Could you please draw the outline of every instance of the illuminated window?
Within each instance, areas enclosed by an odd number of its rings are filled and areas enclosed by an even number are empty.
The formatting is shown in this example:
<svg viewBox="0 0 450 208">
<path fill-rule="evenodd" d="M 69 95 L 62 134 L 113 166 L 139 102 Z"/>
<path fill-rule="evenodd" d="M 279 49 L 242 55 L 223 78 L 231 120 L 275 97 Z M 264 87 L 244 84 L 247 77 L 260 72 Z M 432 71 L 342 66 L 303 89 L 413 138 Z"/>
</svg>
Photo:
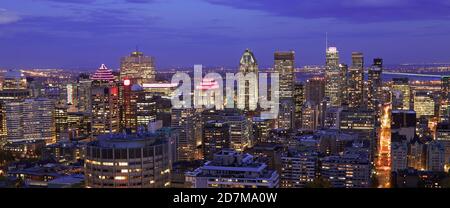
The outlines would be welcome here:
<svg viewBox="0 0 450 208">
<path fill-rule="evenodd" d="M 117 180 L 126 180 L 126 177 L 124 176 L 115 176 L 114 179 Z"/>
</svg>

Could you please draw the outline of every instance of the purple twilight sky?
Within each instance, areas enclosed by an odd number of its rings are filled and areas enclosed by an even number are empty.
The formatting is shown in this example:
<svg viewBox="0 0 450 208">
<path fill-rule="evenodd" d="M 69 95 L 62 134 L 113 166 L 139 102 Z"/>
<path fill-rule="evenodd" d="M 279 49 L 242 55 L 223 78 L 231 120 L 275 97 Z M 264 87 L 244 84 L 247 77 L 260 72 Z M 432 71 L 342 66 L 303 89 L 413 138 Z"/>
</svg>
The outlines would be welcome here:
<svg viewBox="0 0 450 208">
<path fill-rule="evenodd" d="M 7 0 L 0 0 L 0 68 L 97 68 L 102 62 L 113 68 L 118 67 L 120 57 L 128 54 L 138 46 L 143 52 L 156 58 L 158 68 L 203 64 L 209 66 L 236 66 L 243 51 L 247 48 L 252 49 L 261 66 L 271 66 L 273 62 L 273 51 L 278 50 L 296 50 L 297 66 L 324 63 L 325 41 L 325 33 L 328 33 L 330 43 L 338 47 L 343 62 L 349 62 L 351 51 L 361 51 L 365 53 L 367 64 L 376 56 L 384 58 L 386 64 L 435 62 L 450 63 L 450 0 L 259 0 Z"/>
</svg>

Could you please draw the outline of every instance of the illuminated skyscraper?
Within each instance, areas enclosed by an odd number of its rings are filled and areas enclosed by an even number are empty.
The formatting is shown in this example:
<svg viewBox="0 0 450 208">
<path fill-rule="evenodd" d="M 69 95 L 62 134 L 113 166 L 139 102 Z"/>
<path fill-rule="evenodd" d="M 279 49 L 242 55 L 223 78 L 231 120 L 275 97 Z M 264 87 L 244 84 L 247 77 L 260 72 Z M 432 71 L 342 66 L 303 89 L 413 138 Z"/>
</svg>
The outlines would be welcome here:
<svg viewBox="0 0 450 208">
<path fill-rule="evenodd" d="M 262 143 L 267 142 L 269 136 L 269 132 L 272 128 L 273 124 L 273 120 L 271 119 L 264 119 L 260 117 L 255 117 L 252 119 L 253 129 L 253 134 L 255 138 L 256 142 L 260 142 Z"/>
<path fill-rule="evenodd" d="M 302 121 L 301 120 L 302 112 L 302 108 L 305 101 L 304 90 L 304 84 L 302 83 L 295 83 L 294 90 L 294 103 L 295 107 L 294 126 L 296 128 L 300 128 L 301 126 Z"/>
<path fill-rule="evenodd" d="M 410 110 L 411 96 L 411 91 L 408 78 L 394 78 L 391 90 L 392 92 L 392 104 L 393 110 Z"/>
<path fill-rule="evenodd" d="M 280 100 L 282 99 L 293 98 L 293 96 L 295 76 L 294 72 L 295 68 L 295 53 L 294 51 L 290 51 L 288 52 L 275 52 L 274 57 L 275 61 L 274 66 L 274 70 L 279 73 L 279 80 Z"/>
<path fill-rule="evenodd" d="M 446 122 L 444 123 L 442 123 L 438 124 L 436 132 L 436 140 L 441 142 L 444 146 L 445 150 L 445 169 L 447 172 L 450 168 L 450 123 Z"/>
<path fill-rule="evenodd" d="M 119 132 L 120 123 L 119 98 L 119 92 L 117 84 L 111 70 L 108 70 L 103 64 L 91 78 L 93 80 L 91 88 L 92 119 L 92 134 L 97 135 L 111 133 L 115 133 Z"/>
<path fill-rule="evenodd" d="M 27 99 L 23 101 L 7 103 L 5 107 L 6 115 L 7 137 L 8 142 L 22 142 L 44 140 L 48 144 L 56 142 L 55 124 L 54 115 L 54 104 L 52 100 L 42 98 L 37 99 Z"/>
<path fill-rule="evenodd" d="M 431 117 L 435 115 L 435 103 L 431 93 L 429 92 L 416 92 L 414 96 L 414 110 L 416 113 L 417 118 L 418 118 L 422 117 L 420 116 Z"/>
<path fill-rule="evenodd" d="M 237 93 L 244 94 L 238 101 L 238 108 L 248 110 L 252 109 L 256 109 L 258 100 L 258 64 L 256 59 L 252 51 L 248 49 L 246 49 L 241 58 L 239 68 L 239 72 L 245 75 L 249 73 L 256 73 L 256 80 L 253 79 L 254 85 L 250 85 L 249 81 L 245 81 L 245 83 L 240 83 L 241 85 L 245 85 L 245 87 L 240 89 L 242 90 Z"/>
<path fill-rule="evenodd" d="M 315 105 L 316 105 L 320 104 L 323 100 L 325 94 L 325 90 L 326 80 L 322 77 L 314 77 L 312 78 L 307 80 L 305 86 L 305 102 L 310 102 Z"/>
<path fill-rule="evenodd" d="M 203 130 L 203 143 L 202 141 L 204 159 L 209 160 L 213 159 L 214 154 L 218 152 L 223 149 L 230 149 L 230 128 L 229 124 L 223 121 L 209 121 L 204 125 Z"/>
<path fill-rule="evenodd" d="M 362 106 L 363 102 L 363 98 L 364 76 L 364 58 L 362 53 L 358 52 L 353 52 L 352 55 L 352 66 L 349 68 L 348 73 L 347 87 L 348 99 L 348 104 L 350 108 L 359 108 Z"/>
<path fill-rule="evenodd" d="M 342 78 L 339 65 L 339 53 L 336 47 L 328 47 L 326 53 L 326 62 L 325 75 L 326 83 L 325 92 L 325 96 L 328 101 L 330 106 L 337 107 L 341 105 L 342 85 Z"/>
<path fill-rule="evenodd" d="M 171 127 L 178 133 L 177 150 L 177 161 L 190 161 L 198 159 L 198 152 L 197 148 L 201 143 L 201 134 L 202 130 L 201 125 L 201 121 L 198 115 L 193 108 L 183 109 L 174 109 L 173 107 L 171 117 Z"/>
<path fill-rule="evenodd" d="M 367 106 L 369 110 L 376 110 L 377 113 L 378 111 L 378 107 L 381 103 L 381 96 L 383 83 L 382 82 L 382 76 L 381 78 L 383 67 L 383 60 L 380 58 L 375 58 L 372 67 L 369 68 L 368 75 L 368 88 L 367 97 L 368 101 Z"/>
<path fill-rule="evenodd" d="M 280 100 L 279 115 L 278 114 L 277 124 L 277 128 L 288 130 L 293 129 L 295 126 L 295 122 L 294 124 L 295 118 L 295 108 L 296 106 L 292 98 L 288 98 L 290 99 L 284 99 Z"/>
<path fill-rule="evenodd" d="M 243 152 L 246 149 L 252 146 L 251 135 L 251 121 L 250 121 L 243 115 L 237 111 L 231 110 L 225 112 L 223 116 L 224 116 L 225 121 L 229 124 L 230 128 L 230 136 L 231 148 L 239 152 Z"/>
<path fill-rule="evenodd" d="M 126 131 L 129 133 L 137 133 L 136 114 L 135 101 L 133 101 L 132 85 L 132 81 L 128 78 L 126 78 L 122 81 L 122 85 L 120 87 L 120 120 L 121 132 Z"/>
<path fill-rule="evenodd" d="M 123 57 L 121 60 L 120 72 L 120 76 L 121 80 L 125 79 L 127 78 L 131 80 L 135 83 L 142 85 L 146 83 L 150 83 L 155 81 L 156 72 L 155 69 L 154 58 L 149 56 L 145 56 L 142 52 L 136 51 L 132 52 L 130 56 Z"/>
<path fill-rule="evenodd" d="M 57 142 L 67 140 L 69 139 L 68 128 L 68 108 L 67 106 L 60 103 L 58 103 L 55 107 L 54 117 L 55 119 L 56 139 Z"/>
<path fill-rule="evenodd" d="M 450 76 L 443 76 L 441 80 L 441 96 L 439 108 L 439 118 L 440 122 L 449 122 L 450 120 Z"/>
<path fill-rule="evenodd" d="M 316 105 L 311 102 L 307 101 L 304 105 L 302 111 L 302 122 L 301 129 L 304 130 L 314 131 L 318 129 L 319 125 L 319 112 L 318 105 Z"/>
<path fill-rule="evenodd" d="M 288 52 L 275 52 L 274 57 L 275 61 L 274 64 L 274 68 L 275 72 L 279 73 L 279 99 L 280 103 L 278 120 L 277 127 L 284 129 L 293 129 L 294 125 L 295 108 L 294 107 L 294 88 L 295 76 L 294 72 L 295 68 L 295 51 L 290 51 Z"/>
<path fill-rule="evenodd" d="M 80 76 L 78 79 L 78 83 L 76 85 L 76 97 L 73 101 L 73 105 L 74 105 L 76 110 L 82 112 L 91 112 L 92 108 L 91 95 L 91 91 L 92 81 L 94 80 L 89 79 L 89 77 Z"/>
</svg>

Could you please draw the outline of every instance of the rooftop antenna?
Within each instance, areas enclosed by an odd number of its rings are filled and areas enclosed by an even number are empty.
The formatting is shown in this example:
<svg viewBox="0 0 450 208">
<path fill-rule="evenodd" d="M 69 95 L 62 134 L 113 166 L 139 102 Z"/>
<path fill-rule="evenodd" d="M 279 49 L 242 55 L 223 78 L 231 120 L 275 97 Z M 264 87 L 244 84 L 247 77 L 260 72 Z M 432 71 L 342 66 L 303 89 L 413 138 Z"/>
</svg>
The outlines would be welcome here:
<svg viewBox="0 0 450 208">
<path fill-rule="evenodd" d="M 328 33 L 326 31 L 326 52 L 328 49 Z"/>
<path fill-rule="evenodd" d="M 139 52 L 139 49 L 137 44 L 136 47 L 136 52 Z"/>
</svg>

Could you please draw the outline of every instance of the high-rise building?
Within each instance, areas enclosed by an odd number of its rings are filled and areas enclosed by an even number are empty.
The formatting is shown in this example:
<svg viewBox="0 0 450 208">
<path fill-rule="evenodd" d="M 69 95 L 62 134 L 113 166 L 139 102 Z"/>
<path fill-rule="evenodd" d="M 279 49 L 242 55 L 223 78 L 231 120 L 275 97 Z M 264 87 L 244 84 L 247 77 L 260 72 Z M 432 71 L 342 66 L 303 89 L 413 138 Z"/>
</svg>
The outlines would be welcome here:
<svg viewBox="0 0 450 208">
<path fill-rule="evenodd" d="M 91 112 L 92 108 L 91 93 L 92 80 L 89 79 L 89 77 L 80 77 L 76 86 L 76 97 L 74 100 L 74 104 L 76 111 L 85 112 Z"/>
<path fill-rule="evenodd" d="M 279 174 L 274 170 L 269 170 L 267 164 L 263 163 L 257 162 L 252 155 L 229 150 L 222 150 L 214 155 L 213 160 L 207 162 L 202 166 L 191 172 L 186 172 L 186 181 L 191 184 L 191 188 L 279 188 Z"/>
<path fill-rule="evenodd" d="M 257 143 L 263 143 L 267 142 L 269 136 L 269 132 L 272 128 L 273 124 L 273 120 L 271 119 L 264 119 L 260 117 L 253 117 L 252 123 L 253 125 L 253 134 Z"/>
<path fill-rule="evenodd" d="M 442 122 L 449 122 L 450 120 L 450 76 L 443 76 L 441 79 L 441 92 L 439 110 L 439 121 Z"/>
<path fill-rule="evenodd" d="M 369 68 L 368 73 L 368 81 L 367 103 L 367 107 L 369 110 L 373 110 L 377 112 L 378 112 L 379 105 L 381 104 L 382 94 L 382 89 L 383 85 L 382 81 L 382 77 L 381 77 L 383 69 L 383 60 L 380 58 L 375 58 L 372 67 Z"/>
<path fill-rule="evenodd" d="M 311 104 L 313 103 L 308 101 L 304 104 L 302 111 L 302 122 L 301 129 L 303 130 L 314 131 L 318 129 L 319 125 L 319 112 L 318 105 Z"/>
<path fill-rule="evenodd" d="M 8 71 L 0 75 L 0 89 L 1 91 L 6 90 L 26 90 L 27 88 L 27 82 L 26 78 L 23 73 L 22 73 L 19 71 Z"/>
<path fill-rule="evenodd" d="M 366 152 L 360 151 L 361 152 L 352 151 L 348 151 L 350 152 L 345 152 L 341 155 L 337 156 L 329 156 L 322 159 L 321 168 L 321 174 L 324 179 L 330 182 L 333 188 L 366 188 L 370 186 L 370 177 L 371 163 L 368 156 Z"/>
<path fill-rule="evenodd" d="M 292 150 L 282 155 L 281 159 L 282 163 L 282 169 L 280 175 L 281 180 L 280 187 L 283 188 L 303 188 L 308 183 L 313 182 L 316 178 L 318 171 L 318 156 L 317 152 L 311 151 L 296 151 Z"/>
<path fill-rule="evenodd" d="M 439 123 L 437 127 L 436 128 L 436 140 L 441 142 L 444 146 L 445 150 L 445 168 L 446 172 L 449 168 L 450 170 L 450 123 L 446 122 L 444 123 Z"/>
<path fill-rule="evenodd" d="M 314 77 L 307 80 L 305 86 L 305 99 L 307 102 L 311 102 L 312 104 L 316 105 L 320 104 L 323 100 L 325 95 L 325 87 L 326 83 L 324 78 L 322 77 Z"/>
<path fill-rule="evenodd" d="M 395 78 L 394 77 L 393 82 L 391 89 L 392 93 L 392 104 L 393 110 L 410 110 L 411 102 L 411 91 L 408 78 Z"/>
<path fill-rule="evenodd" d="M 84 139 L 91 135 L 92 130 L 91 129 L 91 114 L 88 112 L 68 112 L 67 115 L 68 131 L 70 140 L 79 140 Z"/>
<path fill-rule="evenodd" d="M 258 64 L 256 59 L 252 51 L 248 49 L 246 49 L 242 56 L 240 60 L 239 68 L 239 72 L 246 76 L 249 73 L 254 73 L 256 76 L 256 80 L 253 80 L 254 84 L 255 85 L 251 85 L 250 81 L 245 81 L 245 83 L 240 83 L 241 86 L 245 86 L 244 88 L 240 88 L 239 94 L 243 94 L 245 96 L 239 96 L 238 104 L 238 108 L 241 109 L 248 110 L 252 109 L 256 109 L 258 101 Z"/>
<path fill-rule="evenodd" d="M 432 93 L 428 92 L 418 91 L 420 92 L 415 92 L 414 99 L 414 110 L 416 113 L 416 117 L 419 118 L 423 116 L 426 117 L 433 117 L 435 114 L 435 102 L 432 96 Z"/>
<path fill-rule="evenodd" d="M 12 143 L 19 142 L 28 142 L 32 141 L 43 140 L 48 144 L 55 143 L 56 141 L 54 110 L 54 102 L 51 100 L 43 98 L 39 98 L 37 99 L 29 99 L 19 102 L 12 102 L 6 103 L 5 108 L 7 135 L 7 141 Z"/>
<path fill-rule="evenodd" d="M 408 143 L 406 138 L 404 135 L 400 135 L 397 133 L 393 133 L 391 137 L 392 142 L 391 143 L 391 170 L 392 172 L 396 172 L 407 169 L 408 168 L 408 164 L 407 160 L 408 156 Z"/>
<path fill-rule="evenodd" d="M 137 131 L 136 107 L 136 99 L 133 100 L 134 96 L 133 95 L 132 87 L 132 82 L 129 78 L 125 78 L 119 88 L 120 90 L 119 94 L 120 96 L 119 103 L 120 101 L 120 126 L 121 132 L 125 131 L 129 133 L 136 133 Z"/>
<path fill-rule="evenodd" d="M 351 108 L 360 108 L 363 104 L 363 98 L 364 76 L 364 58 L 362 53 L 358 52 L 353 52 L 352 55 L 352 66 L 349 68 L 348 73 L 347 88 L 348 106 Z"/>
<path fill-rule="evenodd" d="M 231 148 L 235 150 L 236 151 L 241 152 L 250 147 L 253 145 L 251 130 L 252 130 L 251 123 L 246 117 L 239 112 L 237 111 L 229 110 L 224 112 L 223 117 L 230 127 L 230 136 Z"/>
<path fill-rule="evenodd" d="M 287 130 L 292 130 L 295 126 L 295 122 L 294 124 L 296 114 L 295 113 L 295 103 L 294 103 L 292 98 L 288 98 L 290 99 L 281 99 L 280 102 L 279 112 L 277 122 L 277 128 Z"/>
<path fill-rule="evenodd" d="M 339 122 L 339 129 L 346 133 L 357 133 L 362 138 L 371 139 L 375 139 L 375 123 L 376 119 L 373 111 L 365 110 L 344 110 L 340 113 Z"/>
<path fill-rule="evenodd" d="M 107 69 L 104 63 L 96 72 L 91 78 L 93 80 L 91 88 L 91 93 L 92 115 L 92 133 L 95 135 L 110 133 L 118 133 L 120 126 L 119 96 L 119 90 L 113 74 L 111 70 Z"/>
<path fill-rule="evenodd" d="M 230 149 L 230 128 L 229 124 L 223 121 L 209 121 L 204 125 L 203 130 L 203 143 L 202 141 L 204 159 L 208 160 L 212 160 L 215 153 L 216 153 L 223 149 Z"/>
<path fill-rule="evenodd" d="M 173 107 L 171 117 L 171 127 L 178 133 L 177 148 L 177 156 L 176 161 L 191 161 L 197 159 L 199 155 L 197 147 L 201 145 L 202 137 L 201 133 L 202 131 L 200 118 L 196 112 L 194 108 L 180 109 L 174 109 Z"/>
<path fill-rule="evenodd" d="M 150 56 L 145 56 L 142 52 L 136 51 L 132 52 L 130 56 L 126 56 L 121 59 L 120 72 L 120 76 L 121 80 L 128 79 L 132 80 L 134 84 L 135 83 L 142 85 L 146 83 L 151 83 L 155 81 L 156 72 L 155 69 L 154 58 Z"/>
<path fill-rule="evenodd" d="M 445 150 L 445 169 L 447 172 L 450 168 L 450 123 L 446 122 L 444 123 L 440 123 L 437 125 L 436 132 L 436 140 L 441 142 L 444 146 Z"/>
<path fill-rule="evenodd" d="M 406 137 L 407 141 L 410 141 L 415 138 L 416 134 L 416 121 L 417 121 L 415 112 L 410 110 L 393 110 L 391 114 L 392 115 L 391 124 L 391 130 L 392 134 L 397 133 Z"/>
<path fill-rule="evenodd" d="M 68 140 L 69 139 L 68 124 L 68 108 L 67 106 L 60 103 L 59 103 L 55 106 L 54 117 L 55 121 L 56 139 L 57 142 L 62 141 Z"/>
<path fill-rule="evenodd" d="M 444 144 L 440 141 L 439 140 L 435 140 L 430 142 L 427 144 L 427 162 L 426 169 L 429 171 L 439 172 L 443 172 L 444 171 L 445 163 L 445 148 Z"/>
<path fill-rule="evenodd" d="M 294 126 L 296 129 L 301 127 L 301 123 L 302 123 L 301 119 L 302 113 L 302 108 L 305 101 L 304 90 L 304 84 L 302 83 L 296 83 L 294 89 L 294 101 L 295 109 L 294 122 Z"/>
<path fill-rule="evenodd" d="M 172 155 L 170 146 L 172 138 L 157 134 L 137 134 L 130 135 L 124 134 L 100 135 L 97 141 L 87 143 L 84 172 L 86 186 L 90 188 L 162 188 L 170 186 L 171 155 Z"/>
<path fill-rule="evenodd" d="M 337 107 L 341 105 L 342 83 L 342 78 L 340 69 L 339 64 L 339 53 L 336 47 L 329 47 L 326 51 L 326 62 L 325 75 L 326 83 L 325 92 L 325 96 L 328 101 L 330 106 Z"/>
<path fill-rule="evenodd" d="M 281 52 L 277 51 L 279 52 L 275 52 L 274 57 L 275 62 L 274 63 L 274 70 L 279 73 L 279 92 L 280 100 L 285 99 L 292 99 L 294 94 L 294 88 L 295 76 L 294 72 L 295 68 L 295 52 L 293 51 L 285 52 Z"/>
<path fill-rule="evenodd" d="M 294 97 L 294 88 L 295 76 L 294 72 L 295 68 L 295 51 L 290 51 L 288 52 L 275 52 L 274 57 L 274 68 L 275 72 L 279 73 L 279 100 L 280 104 L 278 117 L 277 128 L 286 129 L 293 129 L 294 125 L 295 108 Z"/>
<path fill-rule="evenodd" d="M 408 145 L 408 167 L 410 167 L 419 170 L 425 170 L 426 168 L 426 145 L 422 142 L 416 138 L 415 139 L 410 141 Z"/>
</svg>

